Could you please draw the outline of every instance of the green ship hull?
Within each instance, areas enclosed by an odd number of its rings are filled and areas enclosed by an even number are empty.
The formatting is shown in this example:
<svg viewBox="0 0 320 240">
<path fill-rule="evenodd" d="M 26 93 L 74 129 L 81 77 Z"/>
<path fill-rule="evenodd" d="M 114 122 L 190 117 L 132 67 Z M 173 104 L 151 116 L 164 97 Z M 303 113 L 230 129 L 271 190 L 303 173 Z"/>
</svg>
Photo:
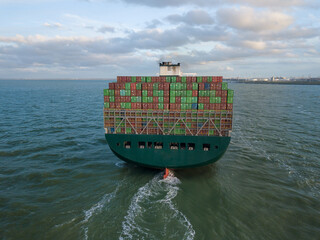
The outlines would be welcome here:
<svg viewBox="0 0 320 240">
<path fill-rule="evenodd" d="M 106 139 L 112 152 L 119 158 L 125 161 L 146 167 L 163 169 L 164 168 L 176 169 L 197 167 L 207 165 L 215 162 L 221 158 L 227 149 L 231 138 L 222 136 L 190 136 L 168 135 L 117 134 L 105 134 Z"/>
</svg>

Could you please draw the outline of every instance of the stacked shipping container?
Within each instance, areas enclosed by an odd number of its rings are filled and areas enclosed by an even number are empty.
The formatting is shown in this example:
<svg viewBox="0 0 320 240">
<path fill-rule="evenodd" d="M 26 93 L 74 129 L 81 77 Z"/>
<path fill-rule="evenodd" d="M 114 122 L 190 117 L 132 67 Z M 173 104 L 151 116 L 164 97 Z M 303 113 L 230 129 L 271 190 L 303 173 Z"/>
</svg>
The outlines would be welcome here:
<svg viewBox="0 0 320 240">
<path fill-rule="evenodd" d="M 105 127 L 112 133 L 163 134 L 206 135 L 225 135 L 232 127 L 233 94 L 233 90 L 228 89 L 228 84 L 221 81 L 223 77 L 217 76 L 179 77 L 170 76 L 166 77 L 134 76 L 117 76 L 117 82 L 109 84 L 109 89 L 104 89 Z M 122 121 L 124 112 L 132 115 L 132 120 Z M 207 120 L 213 118 L 213 122 Z M 123 109 L 127 111 L 118 112 Z"/>
</svg>

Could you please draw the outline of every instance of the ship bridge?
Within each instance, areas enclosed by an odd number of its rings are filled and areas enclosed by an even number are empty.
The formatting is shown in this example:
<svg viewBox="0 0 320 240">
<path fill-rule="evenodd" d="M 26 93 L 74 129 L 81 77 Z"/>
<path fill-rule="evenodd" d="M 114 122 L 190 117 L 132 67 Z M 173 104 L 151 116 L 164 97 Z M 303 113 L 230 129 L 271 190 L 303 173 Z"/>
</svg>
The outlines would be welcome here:
<svg viewBox="0 0 320 240">
<path fill-rule="evenodd" d="M 180 63 L 174 64 L 171 63 L 173 62 L 163 62 L 159 64 L 160 66 L 160 76 L 182 76 L 182 73 L 180 69 Z"/>
</svg>

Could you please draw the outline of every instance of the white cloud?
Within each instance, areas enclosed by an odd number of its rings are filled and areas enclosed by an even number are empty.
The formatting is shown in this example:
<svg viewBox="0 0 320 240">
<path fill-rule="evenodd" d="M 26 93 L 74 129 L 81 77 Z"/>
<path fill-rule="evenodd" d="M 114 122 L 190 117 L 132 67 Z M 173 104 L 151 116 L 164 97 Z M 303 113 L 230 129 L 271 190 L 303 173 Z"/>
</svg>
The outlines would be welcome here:
<svg viewBox="0 0 320 240">
<path fill-rule="evenodd" d="M 225 24 L 233 28 L 240 30 L 259 32 L 266 31 L 278 31 L 282 30 L 286 28 L 293 23 L 293 17 L 280 12 L 266 10 L 262 11 L 257 11 L 256 9 L 248 7 L 241 7 L 237 8 L 233 7 L 231 8 L 223 8 L 218 10 L 217 13 L 218 18 L 222 24 Z"/>
<path fill-rule="evenodd" d="M 176 14 L 170 15 L 166 18 L 169 22 L 173 23 L 173 24 L 182 22 L 187 24 L 194 25 L 204 25 L 213 24 L 213 19 L 206 11 L 200 10 L 192 10 L 183 15 Z"/>
<path fill-rule="evenodd" d="M 53 28 L 62 28 L 62 24 L 57 22 L 53 23 L 44 22 L 46 23 L 42 24 L 46 27 Z"/>
</svg>

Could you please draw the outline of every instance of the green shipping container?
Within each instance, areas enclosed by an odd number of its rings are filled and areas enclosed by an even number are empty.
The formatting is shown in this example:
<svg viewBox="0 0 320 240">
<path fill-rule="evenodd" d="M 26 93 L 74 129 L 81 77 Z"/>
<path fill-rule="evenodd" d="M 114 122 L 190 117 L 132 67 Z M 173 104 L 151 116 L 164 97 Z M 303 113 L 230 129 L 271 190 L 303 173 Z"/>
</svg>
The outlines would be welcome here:
<svg viewBox="0 0 320 240">
<path fill-rule="evenodd" d="M 182 104 L 186 104 L 187 102 L 187 97 L 181 97 L 181 102 Z"/>
<path fill-rule="evenodd" d="M 142 95 L 143 97 L 147 97 L 148 95 L 148 91 L 146 90 L 142 90 Z"/>
<path fill-rule="evenodd" d="M 132 104 L 133 103 L 137 102 L 137 97 L 136 96 L 132 96 L 131 99 Z"/>
<path fill-rule="evenodd" d="M 142 97 L 142 102 L 144 103 L 148 103 L 148 97 L 144 97 L 146 96 Z"/>
<path fill-rule="evenodd" d="M 128 127 L 126 129 L 126 134 L 131 133 L 132 133 L 132 128 Z"/>
<path fill-rule="evenodd" d="M 227 99 L 227 103 L 230 104 L 234 103 L 233 102 L 233 97 L 229 97 L 228 95 Z"/>
<path fill-rule="evenodd" d="M 215 97 L 216 99 L 216 103 L 221 103 L 221 97 Z"/>
<path fill-rule="evenodd" d="M 146 77 L 141 77 L 141 82 L 144 83 L 146 82 Z"/>
<path fill-rule="evenodd" d="M 115 102 L 115 97 L 114 96 L 110 96 L 109 99 L 110 102 Z"/>
<path fill-rule="evenodd" d="M 176 92 L 174 91 L 170 91 L 170 97 L 175 97 L 176 96 Z"/>
<path fill-rule="evenodd" d="M 228 91 L 228 97 L 233 97 L 234 95 L 234 91 L 230 89 Z"/>
<path fill-rule="evenodd" d="M 205 109 L 204 108 L 204 104 L 203 103 L 199 103 L 198 105 L 198 109 L 201 110 Z"/>
<path fill-rule="evenodd" d="M 151 77 L 146 77 L 146 82 L 151 83 L 152 81 Z"/>
<path fill-rule="evenodd" d="M 181 97 L 187 97 L 187 91 L 186 90 L 182 90 L 180 94 Z"/>
<path fill-rule="evenodd" d="M 114 96 L 115 95 L 115 91 L 113 90 L 109 90 L 109 94 L 110 96 Z"/>
<path fill-rule="evenodd" d="M 152 103 L 153 101 L 153 97 L 147 97 L 148 101 L 148 103 Z"/>
<path fill-rule="evenodd" d="M 176 81 L 176 77 L 171 77 L 171 82 L 175 83 Z"/>
<path fill-rule="evenodd" d="M 164 108 L 164 104 L 162 103 L 158 103 L 158 107 L 159 109 L 163 109 Z"/>
<path fill-rule="evenodd" d="M 164 91 L 163 90 L 159 90 L 158 92 L 158 96 L 161 97 L 165 96 L 164 95 Z"/>
<path fill-rule="evenodd" d="M 107 103 L 104 103 L 104 108 L 109 108 L 110 107 L 110 103 L 109 102 L 105 102 Z"/>
<path fill-rule="evenodd" d="M 122 102 L 120 103 L 121 109 L 125 109 L 126 107 L 126 103 Z"/>
<path fill-rule="evenodd" d="M 216 95 L 216 91 L 214 90 L 210 90 L 209 96 L 211 97 L 215 97 Z"/>
<path fill-rule="evenodd" d="M 210 76 L 207 77 L 207 82 L 212 82 L 212 77 Z"/>
<path fill-rule="evenodd" d="M 125 90 L 125 96 L 131 96 L 131 91 L 129 90 Z"/>
<path fill-rule="evenodd" d="M 158 90 L 158 86 L 159 84 L 158 83 L 154 83 L 153 86 L 153 90 Z"/>
<path fill-rule="evenodd" d="M 136 89 L 139 90 L 141 90 L 142 86 L 141 83 L 137 83 L 136 85 Z"/>
<path fill-rule="evenodd" d="M 187 81 L 185 76 L 183 76 L 182 78 L 181 76 L 181 81 L 182 83 L 186 83 Z"/>
<path fill-rule="evenodd" d="M 154 97 L 158 97 L 158 90 L 153 90 L 153 95 Z"/>
<path fill-rule="evenodd" d="M 142 97 L 141 96 L 137 96 L 136 98 L 138 103 L 140 103 L 142 101 Z"/>
<path fill-rule="evenodd" d="M 166 78 L 166 82 L 169 83 L 171 82 L 171 78 L 167 76 Z"/>
<path fill-rule="evenodd" d="M 175 97 L 170 97 L 170 103 L 175 103 Z"/>
<path fill-rule="evenodd" d="M 192 86 L 193 90 L 198 90 L 198 84 L 197 83 L 193 83 Z"/>
<path fill-rule="evenodd" d="M 171 83 L 170 86 L 170 91 L 175 91 L 176 90 L 176 86 L 175 83 Z"/>
<path fill-rule="evenodd" d="M 196 97 L 192 97 L 192 102 L 190 103 L 197 103 L 198 102 L 198 98 Z"/>
<path fill-rule="evenodd" d="M 192 97 L 187 97 L 187 103 L 190 104 L 192 103 Z"/>
<path fill-rule="evenodd" d="M 120 96 L 126 96 L 126 91 L 124 90 L 120 90 Z"/>
<path fill-rule="evenodd" d="M 186 91 L 187 93 L 187 97 L 192 97 L 192 90 L 188 90 Z"/>
<path fill-rule="evenodd" d="M 197 82 L 200 83 L 202 83 L 202 76 L 198 76 L 197 78 Z"/>
<path fill-rule="evenodd" d="M 127 109 L 131 109 L 131 103 L 126 103 L 126 107 Z"/>
<path fill-rule="evenodd" d="M 222 82 L 222 90 L 228 90 L 228 83 L 224 82 Z"/>
<path fill-rule="evenodd" d="M 109 96 L 109 90 L 107 89 L 102 90 L 104 91 L 104 96 Z"/>
<path fill-rule="evenodd" d="M 131 88 L 131 84 L 129 83 L 125 83 L 125 90 L 130 90 Z"/>
<path fill-rule="evenodd" d="M 136 77 L 134 76 L 131 77 L 131 82 L 136 82 Z"/>
<path fill-rule="evenodd" d="M 182 103 L 181 106 L 181 110 L 186 110 L 187 108 L 187 104 Z"/>
<path fill-rule="evenodd" d="M 216 103 L 216 97 L 210 97 L 210 103 Z"/>
<path fill-rule="evenodd" d="M 163 103 L 164 99 L 163 97 L 158 97 L 158 101 L 159 103 Z"/>
</svg>

